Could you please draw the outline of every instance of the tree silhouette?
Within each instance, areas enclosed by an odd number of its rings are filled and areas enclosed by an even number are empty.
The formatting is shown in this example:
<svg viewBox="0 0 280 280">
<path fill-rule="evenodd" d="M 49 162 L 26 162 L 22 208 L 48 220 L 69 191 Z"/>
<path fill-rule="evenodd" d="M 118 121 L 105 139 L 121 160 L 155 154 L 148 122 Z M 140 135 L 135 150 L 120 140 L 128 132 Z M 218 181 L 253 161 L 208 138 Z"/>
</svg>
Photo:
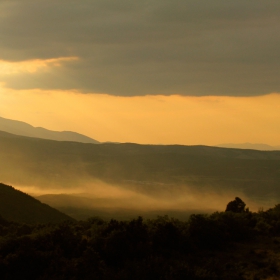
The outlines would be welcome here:
<svg viewBox="0 0 280 280">
<path fill-rule="evenodd" d="M 240 213 L 245 212 L 245 208 L 246 204 L 238 197 L 236 197 L 235 200 L 231 201 L 228 203 L 225 211 L 232 211 L 230 212 Z"/>
</svg>

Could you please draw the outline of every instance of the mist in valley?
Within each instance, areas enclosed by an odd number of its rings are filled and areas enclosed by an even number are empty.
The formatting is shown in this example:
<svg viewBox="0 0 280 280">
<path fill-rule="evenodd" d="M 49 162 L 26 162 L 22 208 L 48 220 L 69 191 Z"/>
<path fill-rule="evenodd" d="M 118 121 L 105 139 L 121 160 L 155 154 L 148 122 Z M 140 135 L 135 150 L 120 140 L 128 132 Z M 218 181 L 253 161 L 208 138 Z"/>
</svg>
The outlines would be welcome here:
<svg viewBox="0 0 280 280">
<path fill-rule="evenodd" d="M 265 209 L 274 206 L 276 202 L 271 199 L 264 204 L 260 201 L 252 199 L 239 191 L 228 190 L 221 191 L 210 186 L 202 188 L 199 191 L 195 186 L 177 185 L 152 184 L 152 183 L 124 185 L 114 185 L 98 180 L 92 180 L 86 181 L 78 187 L 74 188 L 66 189 L 62 187 L 52 188 L 48 188 L 32 186 L 14 186 L 18 189 L 33 196 L 42 202 L 60 210 L 65 213 L 76 218 L 86 219 L 92 216 L 100 216 L 104 218 L 132 218 L 139 215 L 146 217 L 155 217 L 158 215 L 167 215 L 187 219 L 191 213 L 211 213 L 217 211 L 224 211 L 228 202 L 232 200 L 237 196 L 243 199 L 251 211 L 257 211 L 261 206 Z M 141 187 L 145 184 L 145 188 Z"/>
<path fill-rule="evenodd" d="M 64 142 L 17 136 L 3 132 L 0 136 L 0 146 L 2 153 L 0 163 L 0 177 L 2 182 L 34 196 L 43 202 L 77 218 L 83 218 L 106 215 L 110 217 L 118 217 L 142 215 L 158 215 L 186 216 L 193 212 L 200 212 L 207 213 L 217 211 L 224 211 L 227 203 L 238 196 L 244 200 L 251 211 L 257 211 L 261 206 L 265 209 L 272 207 L 278 203 L 280 175 L 280 152 L 267 152 L 198 146 L 160 145 L 112 144 L 86 144 L 74 142 Z"/>
</svg>

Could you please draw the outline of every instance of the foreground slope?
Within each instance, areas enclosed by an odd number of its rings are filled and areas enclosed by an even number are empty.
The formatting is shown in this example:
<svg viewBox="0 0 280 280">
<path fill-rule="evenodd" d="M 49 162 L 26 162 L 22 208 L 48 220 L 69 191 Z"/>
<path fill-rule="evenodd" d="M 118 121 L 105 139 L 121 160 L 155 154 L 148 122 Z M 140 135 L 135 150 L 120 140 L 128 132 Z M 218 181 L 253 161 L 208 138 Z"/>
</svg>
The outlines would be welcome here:
<svg viewBox="0 0 280 280">
<path fill-rule="evenodd" d="M 14 221 L 18 222 L 27 223 L 43 223 L 52 222 L 56 223 L 61 222 L 65 220 L 73 220 L 73 219 L 57 210 L 47 205 L 42 203 L 34 198 L 22 192 L 17 190 L 10 186 L 0 183 L 0 214 L 3 218 Z"/>
<path fill-rule="evenodd" d="M 24 122 L 13 120 L 8 119 L 0 117 L 0 130 L 3 131 L 14 134 L 24 136 L 40 138 L 61 141 L 74 141 L 78 142 L 87 143 L 98 144 L 99 142 L 91 138 L 81 134 L 75 132 L 67 131 L 53 131 L 40 127 L 34 127 Z"/>
</svg>

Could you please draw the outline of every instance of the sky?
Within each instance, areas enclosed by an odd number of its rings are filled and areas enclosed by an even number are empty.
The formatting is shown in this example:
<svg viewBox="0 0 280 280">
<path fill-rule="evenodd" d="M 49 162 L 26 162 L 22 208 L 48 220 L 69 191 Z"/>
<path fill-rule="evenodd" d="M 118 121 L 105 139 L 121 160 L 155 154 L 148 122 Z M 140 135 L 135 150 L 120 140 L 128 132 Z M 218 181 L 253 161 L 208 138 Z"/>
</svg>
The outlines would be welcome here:
<svg viewBox="0 0 280 280">
<path fill-rule="evenodd" d="M 211 0 L 145 0 L 141 1 L 127 0 L 0 0 L 0 116 L 23 121 L 54 130 L 72 130 L 89 136 L 99 141 L 130 142 L 157 144 L 215 145 L 223 143 L 263 143 L 280 146 L 280 16 L 280 2 L 276 0 Z"/>
</svg>

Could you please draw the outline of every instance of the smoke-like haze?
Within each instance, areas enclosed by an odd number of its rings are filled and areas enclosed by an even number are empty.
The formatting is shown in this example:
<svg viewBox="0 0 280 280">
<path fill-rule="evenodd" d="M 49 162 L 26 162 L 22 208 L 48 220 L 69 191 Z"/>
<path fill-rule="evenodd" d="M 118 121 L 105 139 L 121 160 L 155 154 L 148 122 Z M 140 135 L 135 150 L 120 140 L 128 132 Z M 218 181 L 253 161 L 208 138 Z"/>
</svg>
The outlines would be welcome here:
<svg viewBox="0 0 280 280">
<path fill-rule="evenodd" d="M 220 191 L 210 187 L 198 190 L 193 186 L 173 186 L 153 189 L 152 183 L 150 184 L 151 190 L 144 189 L 126 184 L 125 186 L 109 184 L 98 180 L 91 180 L 76 188 L 67 189 L 63 188 L 55 188 L 47 189 L 34 186 L 13 186 L 18 189 L 29 194 L 39 198 L 43 202 L 49 202 L 51 206 L 58 207 L 92 208 L 121 209 L 129 211 L 139 211 L 143 212 L 148 211 L 188 211 L 192 210 L 205 212 L 224 211 L 228 202 L 232 200 L 237 196 L 241 198 L 252 211 L 256 211 L 261 207 L 267 208 L 274 205 L 272 202 L 268 202 L 264 205 L 247 197 L 243 192 L 230 190 L 226 191 Z"/>
<path fill-rule="evenodd" d="M 41 201 L 59 209 L 63 207 L 94 209 L 109 209 L 113 212 L 118 209 L 128 212 L 135 211 L 139 212 L 152 211 L 159 212 L 182 211 L 201 211 L 205 212 L 224 211 L 228 202 L 239 196 L 253 212 L 261 207 L 266 208 L 273 207 L 279 194 L 278 187 L 280 152 L 265 152 L 249 150 L 234 150 L 202 146 L 160 146 L 128 144 L 104 144 L 98 145 L 73 142 L 63 142 L 23 137 L 2 133 L 1 144 L 0 178 L 3 183 L 10 185 L 36 197 L 40 196 Z"/>
</svg>

